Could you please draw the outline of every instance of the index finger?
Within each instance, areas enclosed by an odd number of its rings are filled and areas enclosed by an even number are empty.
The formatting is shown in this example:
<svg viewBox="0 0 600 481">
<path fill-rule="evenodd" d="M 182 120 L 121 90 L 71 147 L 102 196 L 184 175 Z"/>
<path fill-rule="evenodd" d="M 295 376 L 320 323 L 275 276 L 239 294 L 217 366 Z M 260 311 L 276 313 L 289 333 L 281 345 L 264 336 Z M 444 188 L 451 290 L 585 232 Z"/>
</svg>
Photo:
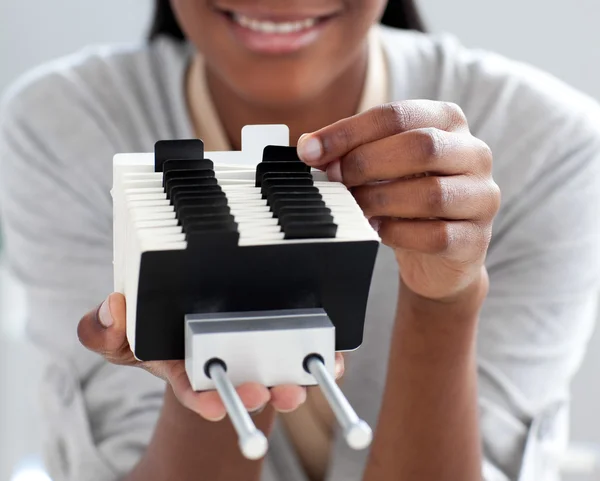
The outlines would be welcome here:
<svg viewBox="0 0 600 481">
<path fill-rule="evenodd" d="M 467 128 L 467 122 L 463 111 L 456 104 L 425 100 L 411 100 L 400 102 L 394 102 L 378 106 L 361 113 L 334 123 L 315 132 L 303 135 L 298 142 L 298 156 L 307 164 L 315 167 L 324 166 L 332 161 L 337 160 L 361 145 L 379 140 L 393 135 L 411 130 L 431 127 L 447 131 L 457 131 Z"/>
</svg>

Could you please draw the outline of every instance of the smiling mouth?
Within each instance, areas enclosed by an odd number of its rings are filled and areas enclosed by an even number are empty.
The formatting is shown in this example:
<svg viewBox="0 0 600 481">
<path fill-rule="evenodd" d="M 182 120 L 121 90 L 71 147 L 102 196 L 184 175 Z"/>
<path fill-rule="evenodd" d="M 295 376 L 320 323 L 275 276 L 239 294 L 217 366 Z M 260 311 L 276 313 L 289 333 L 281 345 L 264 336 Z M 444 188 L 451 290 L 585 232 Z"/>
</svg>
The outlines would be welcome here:
<svg viewBox="0 0 600 481">
<path fill-rule="evenodd" d="M 286 14 L 256 7 L 256 5 L 244 8 L 216 8 L 217 12 L 225 19 L 236 42 L 245 48 L 255 53 L 273 55 L 290 54 L 301 50 L 316 43 L 323 35 L 331 20 L 342 12 L 326 12 L 308 11 Z"/>
<path fill-rule="evenodd" d="M 248 14 L 234 11 L 224 10 L 219 11 L 228 18 L 232 23 L 254 32 L 268 34 L 292 34 L 309 30 L 323 23 L 332 18 L 335 14 L 308 17 L 292 16 L 285 17 L 272 15 L 266 16 Z"/>
<path fill-rule="evenodd" d="M 318 22 L 324 20 L 321 18 L 308 18 L 297 21 L 289 21 L 277 22 L 266 20 L 262 20 L 235 13 L 231 13 L 230 17 L 234 22 L 243 27 L 256 32 L 266 33 L 289 34 L 307 30 L 315 26 Z"/>
</svg>

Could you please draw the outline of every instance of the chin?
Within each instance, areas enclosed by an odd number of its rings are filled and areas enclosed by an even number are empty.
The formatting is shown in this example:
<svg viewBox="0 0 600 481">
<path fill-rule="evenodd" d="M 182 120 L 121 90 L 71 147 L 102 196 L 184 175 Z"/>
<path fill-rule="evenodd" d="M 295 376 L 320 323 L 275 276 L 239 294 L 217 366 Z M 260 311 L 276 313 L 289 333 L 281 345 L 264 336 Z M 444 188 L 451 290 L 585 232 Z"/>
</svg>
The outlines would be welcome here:
<svg viewBox="0 0 600 481">
<path fill-rule="evenodd" d="M 231 93 L 250 104 L 254 104 L 266 109 L 278 109 L 294 106 L 315 98 L 321 93 L 331 81 L 331 65 L 327 69 L 319 59 L 300 57 L 281 59 L 250 59 L 246 56 L 234 55 L 211 56 L 208 60 L 212 65 L 212 70 L 220 81 Z"/>
<path fill-rule="evenodd" d="M 240 96 L 250 103 L 258 104 L 263 108 L 276 110 L 284 108 L 294 107 L 310 100 L 319 94 L 322 90 L 319 85 L 313 82 L 304 82 L 296 78 L 292 79 L 287 79 L 283 76 L 276 79 L 270 79 L 266 81 L 259 78 L 255 81 L 251 81 L 247 80 L 239 85 L 234 86 Z"/>
</svg>

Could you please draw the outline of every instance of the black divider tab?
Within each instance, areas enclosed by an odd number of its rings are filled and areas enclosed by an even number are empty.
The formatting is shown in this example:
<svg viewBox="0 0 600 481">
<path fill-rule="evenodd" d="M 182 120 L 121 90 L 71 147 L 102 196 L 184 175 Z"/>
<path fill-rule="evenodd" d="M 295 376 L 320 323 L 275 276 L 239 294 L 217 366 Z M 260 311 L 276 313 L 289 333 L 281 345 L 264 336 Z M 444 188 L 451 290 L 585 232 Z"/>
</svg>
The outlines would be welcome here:
<svg viewBox="0 0 600 481">
<path fill-rule="evenodd" d="M 235 224 L 235 218 L 230 214 L 210 214 L 206 215 L 194 215 L 186 216 L 181 218 L 181 224 L 183 232 L 187 233 L 196 229 L 202 229 L 195 226 L 209 226 L 212 228 L 216 226 Z"/>
<path fill-rule="evenodd" d="M 215 177 L 214 171 L 210 169 L 175 169 L 164 172 L 163 177 L 163 186 L 166 186 L 166 182 L 171 179 L 196 177 L 201 178 L 211 178 Z"/>
<path fill-rule="evenodd" d="M 237 232 L 238 224 L 229 220 L 216 220 L 213 222 L 200 222 L 191 224 L 187 227 L 186 238 L 188 234 L 196 234 L 208 232 L 220 233 L 231 232 Z"/>
<path fill-rule="evenodd" d="M 277 161 L 273 162 L 262 162 L 257 165 L 255 183 L 255 187 L 261 187 L 262 181 L 268 174 L 279 174 L 284 175 L 306 173 L 310 175 L 311 168 L 307 165 L 301 162 L 294 162 Z"/>
<path fill-rule="evenodd" d="M 182 178 L 170 179 L 166 182 L 165 187 L 166 194 L 168 199 L 171 198 L 173 189 L 179 187 L 184 187 L 184 186 L 192 188 L 192 190 L 197 188 L 200 189 L 206 186 L 218 186 L 218 182 L 216 178 L 204 177 L 206 178 L 198 177 L 191 177 L 189 178 Z"/>
<path fill-rule="evenodd" d="M 292 222 L 285 226 L 284 231 L 284 239 L 308 239 L 313 238 L 317 239 L 322 238 L 335 238 L 337 231 L 337 225 L 333 223 L 327 222 L 314 221 L 312 222 Z"/>
<path fill-rule="evenodd" d="M 278 224 L 282 226 L 285 231 L 286 226 L 295 223 L 333 223 L 333 217 L 331 214 L 313 213 L 304 213 L 302 214 L 288 214 L 280 215 Z"/>
<path fill-rule="evenodd" d="M 227 204 L 226 195 L 219 185 L 211 185 L 209 186 L 203 186 L 200 188 L 194 188 L 194 186 L 182 186 L 171 188 L 171 204 L 175 205 L 181 197 L 223 197 Z"/>
<path fill-rule="evenodd" d="M 221 252 L 225 251 L 236 250 L 239 240 L 239 233 L 236 225 L 227 225 L 226 227 L 215 229 L 194 230 L 186 234 L 186 239 L 188 243 L 188 249 L 194 252 L 202 251 L 209 256 L 214 256 L 214 252 Z"/>
<path fill-rule="evenodd" d="M 320 193 L 309 192 L 301 193 L 277 192 L 279 193 L 272 193 L 267 200 L 267 203 L 275 214 L 285 205 L 295 205 L 299 204 L 306 205 L 316 205 L 325 206 L 325 204 Z"/>
<path fill-rule="evenodd" d="M 204 206 L 207 208 L 214 208 L 228 205 L 227 198 L 221 195 L 213 195 L 209 194 L 204 196 L 189 196 L 179 197 L 177 201 L 173 204 L 177 212 L 187 207 L 191 207 Z"/>
<path fill-rule="evenodd" d="M 207 223 L 213 221 L 228 221 L 235 222 L 234 216 L 227 211 L 220 211 L 216 210 L 208 212 L 204 211 L 202 205 L 194 210 L 196 211 L 190 209 L 185 215 L 181 216 L 179 224 L 183 226 L 185 231 L 185 227 L 195 223 Z"/>
<path fill-rule="evenodd" d="M 314 195 L 320 195 L 318 188 L 313 186 L 282 186 L 278 185 L 270 188 L 267 196 L 266 197 L 268 206 L 279 196 L 304 195 L 311 194 Z M 265 198 L 264 194 L 262 198 Z"/>
<path fill-rule="evenodd" d="M 231 210 L 227 203 L 223 198 L 213 200 L 207 198 L 202 205 L 188 205 L 180 206 L 178 210 L 179 212 L 178 218 L 181 224 L 180 218 L 185 215 L 195 216 L 196 215 L 209 215 L 230 214 Z M 187 209 L 187 207 L 191 207 L 194 209 Z"/>
<path fill-rule="evenodd" d="M 267 180 L 282 179 L 288 179 L 292 178 L 299 179 L 305 179 L 310 180 L 312 184 L 314 182 L 311 173 L 307 172 L 268 172 L 263 175 L 261 184 L 266 182 Z"/>
<path fill-rule="evenodd" d="M 269 195 L 274 189 L 282 187 L 295 188 L 299 187 L 302 188 L 307 187 L 311 187 L 314 185 L 312 177 L 307 178 L 299 177 L 291 177 L 283 178 L 277 177 L 279 178 L 271 178 L 263 180 L 261 190 L 264 199 L 269 196 Z"/>
<path fill-rule="evenodd" d="M 177 218 L 180 219 L 187 216 L 192 216 L 198 213 L 203 211 L 202 208 L 211 209 L 215 209 L 227 206 L 227 202 L 223 203 L 221 199 L 216 199 L 209 203 L 208 201 L 202 205 L 186 205 L 179 208 L 176 212 Z"/>
<path fill-rule="evenodd" d="M 166 160 L 163 164 L 163 172 L 167 172 L 171 170 L 183 170 L 187 169 L 210 170 L 214 170 L 214 164 L 212 160 L 200 158 L 201 159 L 172 159 Z"/>
<path fill-rule="evenodd" d="M 163 172 L 163 166 L 166 161 L 176 159 L 188 160 L 190 159 L 195 160 L 204 159 L 204 143 L 198 139 L 185 139 L 183 140 L 164 140 L 156 142 L 155 147 L 155 172 Z"/>
<path fill-rule="evenodd" d="M 326 207 L 324 202 L 320 201 L 320 204 L 314 205 L 307 205 L 304 203 L 287 204 L 278 209 L 277 217 L 283 217 L 287 215 L 317 214 L 323 214 L 327 215 L 331 214 L 331 209 Z"/>
<path fill-rule="evenodd" d="M 265 147 L 263 151 L 263 162 L 298 162 L 304 164 L 298 156 L 296 147 L 290 146 L 277 146 L 271 145 Z"/>
</svg>

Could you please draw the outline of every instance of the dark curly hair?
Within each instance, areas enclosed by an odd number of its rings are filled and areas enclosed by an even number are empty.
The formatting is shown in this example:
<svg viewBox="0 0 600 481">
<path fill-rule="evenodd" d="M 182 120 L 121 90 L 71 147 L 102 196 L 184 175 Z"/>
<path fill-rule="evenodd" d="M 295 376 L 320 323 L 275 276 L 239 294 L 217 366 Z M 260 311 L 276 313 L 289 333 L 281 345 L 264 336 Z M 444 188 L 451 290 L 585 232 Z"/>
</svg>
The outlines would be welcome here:
<svg viewBox="0 0 600 481">
<path fill-rule="evenodd" d="M 418 10 L 414 0 L 389 0 L 386 9 L 381 21 L 382 24 L 395 28 L 409 30 L 425 31 L 424 24 Z M 156 0 L 155 5 L 155 12 L 149 34 L 149 39 L 152 40 L 159 36 L 164 35 L 179 40 L 184 40 L 185 37 L 176 19 L 171 7 L 169 0 Z"/>
</svg>

